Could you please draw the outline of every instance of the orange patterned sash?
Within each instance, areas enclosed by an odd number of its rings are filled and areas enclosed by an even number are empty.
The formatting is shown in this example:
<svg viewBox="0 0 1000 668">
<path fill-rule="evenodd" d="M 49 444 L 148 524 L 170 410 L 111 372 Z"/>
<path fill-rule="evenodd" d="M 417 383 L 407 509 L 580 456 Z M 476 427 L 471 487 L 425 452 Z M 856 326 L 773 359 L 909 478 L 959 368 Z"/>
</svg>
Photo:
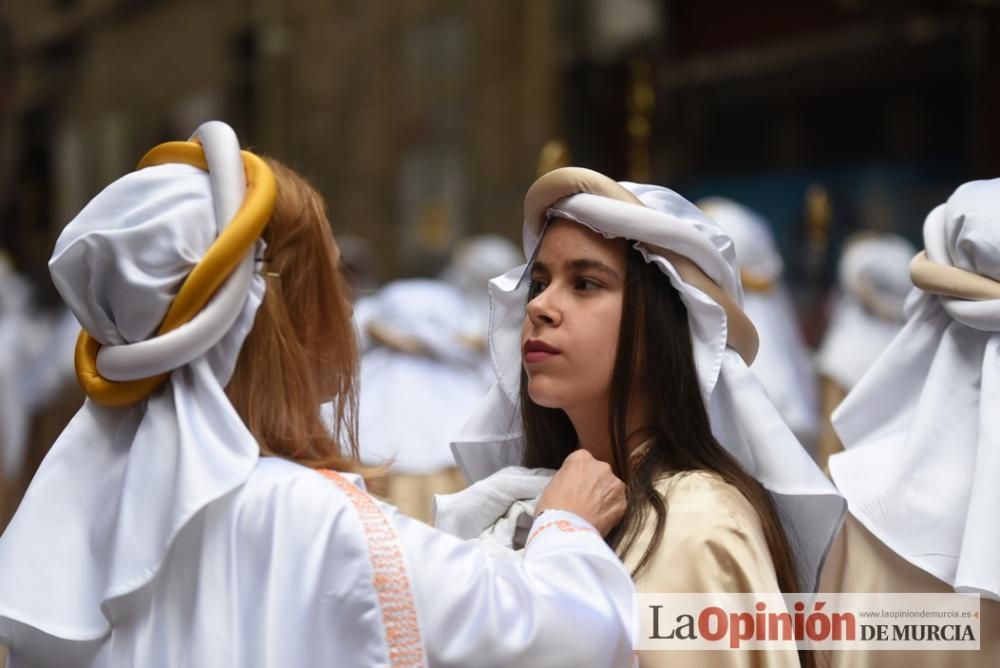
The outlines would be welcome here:
<svg viewBox="0 0 1000 668">
<path fill-rule="evenodd" d="M 414 602 L 406 570 L 406 565 L 399 544 L 397 535 L 373 499 L 337 472 L 329 470 L 319 470 L 319 472 L 336 485 L 348 498 L 356 509 L 367 539 L 373 574 L 373 581 L 382 614 L 391 666 L 395 668 L 408 668 L 425 665 L 422 641 Z"/>
</svg>

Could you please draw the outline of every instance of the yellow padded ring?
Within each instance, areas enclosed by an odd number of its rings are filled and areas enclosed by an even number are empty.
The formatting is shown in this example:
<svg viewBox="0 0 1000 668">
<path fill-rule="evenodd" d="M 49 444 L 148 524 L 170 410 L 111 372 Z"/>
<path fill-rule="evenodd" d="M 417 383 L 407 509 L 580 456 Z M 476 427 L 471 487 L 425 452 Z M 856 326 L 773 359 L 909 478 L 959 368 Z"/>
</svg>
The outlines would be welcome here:
<svg viewBox="0 0 1000 668">
<path fill-rule="evenodd" d="M 186 278 L 158 330 L 158 334 L 164 334 L 191 320 L 204 306 L 239 263 L 265 228 L 273 212 L 277 188 L 273 173 L 262 159 L 246 150 L 241 152 L 247 179 L 247 191 L 243 205 Z M 97 369 L 97 354 L 101 345 L 83 329 L 78 339 L 75 352 L 75 367 L 78 380 L 88 397 L 99 404 L 110 407 L 128 406 L 146 398 L 167 380 L 169 373 L 131 381 L 111 381 L 101 376 Z M 197 142 L 169 142 L 154 147 L 140 161 L 138 168 L 174 163 L 187 164 L 209 171 L 203 148 Z"/>
</svg>

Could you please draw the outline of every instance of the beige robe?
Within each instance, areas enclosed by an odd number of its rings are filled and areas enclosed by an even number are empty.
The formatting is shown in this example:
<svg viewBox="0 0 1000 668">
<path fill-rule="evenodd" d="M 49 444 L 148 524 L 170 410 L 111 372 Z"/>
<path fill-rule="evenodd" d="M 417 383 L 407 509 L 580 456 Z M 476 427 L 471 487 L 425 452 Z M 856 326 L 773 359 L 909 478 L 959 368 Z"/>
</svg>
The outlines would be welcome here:
<svg viewBox="0 0 1000 668">
<path fill-rule="evenodd" d="M 815 459 L 820 468 L 827 471 L 829 457 L 843 451 L 843 447 L 832 425 L 832 413 L 847 395 L 847 390 L 827 376 L 820 376 L 821 423 L 820 433 L 817 441 Z"/>
<path fill-rule="evenodd" d="M 637 593 L 763 592 L 780 593 L 777 577 L 757 512 L 738 490 L 710 472 L 693 472 L 668 477 L 657 483 L 657 489 L 665 497 L 667 508 L 666 522 L 661 542 L 645 568 L 635 579 Z M 695 666 L 726 668 L 774 667 L 799 666 L 797 652 L 784 650 L 724 650 L 680 651 L 637 651 L 640 668 L 683 668 Z M 649 522 L 625 560 L 626 567 L 632 572 L 649 544 L 656 517 L 651 514 Z"/>
<path fill-rule="evenodd" d="M 849 513 L 842 530 L 835 542 L 825 566 L 820 587 L 820 591 L 850 593 L 878 592 L 895 593 L 948 593 L 954 591 L 950 586 L 900 557 L 871 533 Z M 980 651 L 842 651 L 829 653 L 829 665 L 833 668 L 980 668 L 1000 666 L 1000 602 L 981 599 L 980 636 Z"/>
<path fill-rule="evenodd" d="M 421 475 L 397 473 L 390 473 L 384 480 L 383 489 L 379 490 L 385 498 L 401 512 L 406 515 L 429 524 L 433 522 L 432 511 L 433 499 L 435 494 L 451 494 L 460 491 L 466 487 L 466 482 L 457 468 L 450 468 L 431 474 Z"/>
</svg>

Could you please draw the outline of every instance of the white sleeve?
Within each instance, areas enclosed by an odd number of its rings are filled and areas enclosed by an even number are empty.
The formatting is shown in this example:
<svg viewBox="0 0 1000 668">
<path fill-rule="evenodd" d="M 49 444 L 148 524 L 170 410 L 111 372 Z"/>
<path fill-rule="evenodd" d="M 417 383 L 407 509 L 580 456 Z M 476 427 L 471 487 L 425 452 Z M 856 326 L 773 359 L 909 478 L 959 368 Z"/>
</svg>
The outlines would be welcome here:
<svg viewBox="0 0 1000 668">
<path fill-rule="evenodd" d="M 634 588 L 629 574 L 593 527 L 575 515 L 560 511 L 547 511 L 534 522 L 523 557 L 496 554 L 474 541 L 463 541 L 404 516 L 393 509 L 382 506 L 396 529 L 406 560 L 422 638 L 431 667 L 470 666 L 485 668 L 496 666 L 540 667 L 581 666 L 624 668 L 632 663 L 630 631 Z"/>
</svg>

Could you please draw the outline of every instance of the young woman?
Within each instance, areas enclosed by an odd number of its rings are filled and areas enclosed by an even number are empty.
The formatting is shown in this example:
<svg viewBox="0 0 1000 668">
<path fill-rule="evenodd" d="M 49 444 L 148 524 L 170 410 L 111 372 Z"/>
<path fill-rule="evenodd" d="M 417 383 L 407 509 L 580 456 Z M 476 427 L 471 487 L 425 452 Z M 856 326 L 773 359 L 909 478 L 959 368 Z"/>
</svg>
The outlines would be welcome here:
<svg viewBox="0 0 1000 668">
<path fill-rule="evenodd" d="M 85 329 L 77 349 L 76 370 L 89 399 L 52 448 L 0 543 L 0 645 L 10 645 L 12 666 L 481 666 L 626 665 L 632 656 L 628 633 L 632 587 L 627 574 L 601 539 L 624 510 L 623 486 L 600 464 L 585 456 L 570 457 L 545 493 L 534 539 L 523 563 L 492 558 L 482 547 L 457 540 L 378 504 L 358 486 L 351 425 L 357 357 L 337 252 L 320 196 L 291 170 L 242 151 L 228 126 L 211 122 L 198 129 L 195 142 L 177 142 L 154 148 L 135 171 L 105 188 L 62 232 L 50 265 L 54 281 Z M 319 405 L 332 399 L 339 429 L 333 436 L 324 426 Z"/>
<path fill-rule="evenodd" d="M 713 222 L 683 198 L 664 188 L 619 183 L 589 170 L 563 167 L 538 179 L 525 196 L 524 245 L 531 262 L 493 281 L 494 317 L 490 343 L 499 380 L 452 447 L 469 478 L 479 480 L 506 465 L 552 468 L 569 453 L 581 448 L 609 465 L 628 485 L 628 511 L 608 539 L 633 574 L 638 592 L 796 592 L 815 587 L 820 566 L 843 516 L 843 501 L 787 429 L 747 366 L 757 350 L 756 332 L 739 306 L 741 296 L 732 244 Z M 799 665 L 795 652 L 640 652 L 640 666 L 715 665 Z M 465 497 L 475 499 L 475 485 Z"/>
</svg>

